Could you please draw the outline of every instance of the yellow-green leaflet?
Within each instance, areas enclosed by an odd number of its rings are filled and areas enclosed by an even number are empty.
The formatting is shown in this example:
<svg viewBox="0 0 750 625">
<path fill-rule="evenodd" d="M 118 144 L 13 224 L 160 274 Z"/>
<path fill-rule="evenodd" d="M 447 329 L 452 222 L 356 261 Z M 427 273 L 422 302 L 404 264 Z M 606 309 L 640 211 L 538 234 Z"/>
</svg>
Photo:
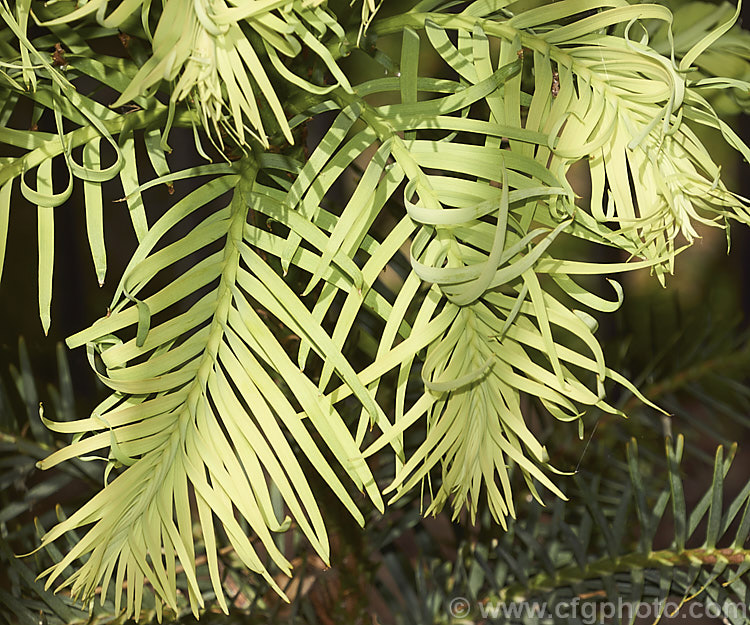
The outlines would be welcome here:
<svg viewBox="0 0 750 625">
<path fill-rule="evenodd" d="M 0 189 L 0 280 L 2 277 L 2 271 L 4 264 L 7 241 L 9 222 L 11 198 L 12 185 L 12 181 L 8 181 Z"/>
</svg>

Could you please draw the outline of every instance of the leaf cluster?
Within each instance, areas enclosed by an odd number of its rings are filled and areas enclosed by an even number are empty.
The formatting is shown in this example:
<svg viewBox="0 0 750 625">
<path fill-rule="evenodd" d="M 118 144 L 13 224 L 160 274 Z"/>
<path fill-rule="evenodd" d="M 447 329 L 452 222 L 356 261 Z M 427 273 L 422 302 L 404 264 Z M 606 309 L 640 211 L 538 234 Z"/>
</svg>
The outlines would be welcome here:
<svg viewBox="0 0 750 625">
<path fill-rule="evenodd" d="M 582 424 L 585 411 L 624 416 L 605 386 L 613 382 L 653 408 L 636 386 L 606 363 L 593 314 L 614 312 L 625 296 L 612 274 L 648 268 L 662 284 L 674 269 L 676 255 L 706 228 L 749 222 L 748 201 L 728 189 L 702 135 L 706 129 L 747 160 L 750 150 L 713 105 L 719 92 L 744 107 L 748 39 L 734 28 L 740 9 L 705 15 L 702 3 L 673 12 L 663 4 L 566 0 L 555 3 L 424 0 L 409 10 L 387 15 L 372 0 L 361 0 L 361 24 L 348 33 L 339 15 L 322 1 L 197 0 L 193 3 L 94 0 L 76 8 L 64 2 L 37 7 L 23 0 L 1 3 L 0 141 L 8 151 L 0 163 L 0 262 L 4 259 L 10 211 L 16 197 L 37 208 L 39 311 L 45 333 L 50 327 L 56 219 L 78 184 L 84 191 L 88 245 L 100 284 L 107 274 L 104 189 L 119 184 L 138 242 L 115 288 L 107 314 L 68 339 L 68 347 L 85 347 L 94 374 L 112 391 L 86 418 L 41 420 L 48 429 L 73 439 L 38 464 L 45 469 L 103 452 L 105 487 L 41 538 L 45 550 L 73 532 L 86 531 L 44 574 L 84 602 L 113 595 L 114 611 L 137 617 L 152 589 L 156 616 L 188 606 L 196 617 L 210 599 L 198 571 L 204 565 L 216 604 L 228 613 L 220 543 L 282 597 L 288 597 L 277 573 L 290 575 L 297 559 L 283 541 L 292 529 L 327 566 L 332 551 L 317 480 L 360 525 L 371 513 L 422 487 L 426 514 L 438 513 L 447 503 L 474 522 L 483 505 L 505 530 L 516 526 L 519 486 L 540 504 L 545 490 L 565 498 L 555 464 L 527 417 L 532 403 L 556 422 Z M 175 169 L 168 143 L 176 131 L 191 134 L 200 161 Z M 348 54 L 386 66 L 388 76 L 369 79 L 346 69 Z M 591 201 L 582 203 L 568 175 L 579 161 L 587 165 Z M 191 184 L 164 208 L 147 202 L 149 188 Z M 570 244 L 615 249 L 617 262 L 594 262 L 586 251 L 565 257 Z M 710 502 L 708 549 L 732 520 Z M 641 526 L 651 532 L 636 470 L 630 465 Z M 605 296 L 586 277 L 607 278 L 615 295 Z M 393 469 L 385 475 L 375 464 L 388 448 Z M 116 39 L 125 47 L 116 54 L 96 52 Z M 21 126 L 22 106 L 31 106 L 31 130 Z M 317 127 L 321 140 L 307 145 L 305 131 Z M 716 57 L 734 61 L 731 73 L 722 73 Z M 676 522 L 686 514 L 671 490 Z M 703 15 L 695 29 L 676 25 Z M 668 456 L 675 465 L 682 454 L 680 444 Z M 676 529 L 678 548 L 688 535 Z"/>
</svg>

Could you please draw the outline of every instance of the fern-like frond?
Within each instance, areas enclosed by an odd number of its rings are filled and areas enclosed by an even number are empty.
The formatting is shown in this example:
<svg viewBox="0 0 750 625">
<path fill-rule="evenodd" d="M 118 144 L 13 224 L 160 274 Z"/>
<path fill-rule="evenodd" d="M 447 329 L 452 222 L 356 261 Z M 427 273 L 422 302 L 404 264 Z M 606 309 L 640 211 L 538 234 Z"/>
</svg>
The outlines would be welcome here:
<svg viewBox="0 0 750 625">
<path fill-rule="evenodd" d="M 283 593 L 260 555 L 261 546 L 276 567 L 287 574 L 292 568 L 271 534 L 287 530 L 293 520 L 324 561 L 328 561 L 328 542 L 322 516 L 299 459 L 285 436 L 289 436 L 359 522 L 363 517 L 305 423 L 309 423 L 346 474 L 380 507 L 382 502 L 369 470 L 338 412 L 293 363 L 257 308 L 258 304 L 293 331 L 304 336 L 318 353 L 335 363 L 335 371 L 370 411 L 379 410 L 346 361 L 335 350 L 291 290 L 255 251 L 255 228 L 246 221 L 255 205 L 281 209 L 283 193 L 256 180 L 262 162 L 252 155 L 239 163 L 237 171 L 210 181 L 171 207 L 143 239 L 119 286 L 110 315 L 69 340 L 71 346 L 85 344 L 100 378 L 115 391 L 89 418 L 71 423 L 47 423 L 54 430 L 78 435 L 71 445 L 45 459 L 41 466 L 50 467 L 69 458 L 110 447 L 111 468 L 126 466 L 92 501 L 43 537 L 46 546 L 71 529 L 95 524 L 65 559 L 49 570 L 49 586 L 76 557 L 91 555 L 68 581 L 72 594 L 90 600 L 99 584 L 106 590 L 113 578 L 118 590 L 126 577 L 128 588 L 142 588 L 145 577 L 161 600 L 176 610 L 174 571 L 178 560 L 187 577 L 193 610 L 202 605 L 195 569 L 192 523 L 198 521 L 205 542 L 211 580 L 221 606 L 227 610 L 217 568 L 214 521 L 219 523 L 243 564 L 263 575 L 276 592 Z M 158 248 L 169 231 L 227 192 L 233 193 L 228 207 L 211 211 L 181 240 Z M 169 267 L 195 253 L 204 256 L 169 285 L 160 288 L 159 279 Z M 281 494 L 292 518 L 277 519 L 268 490 L 272 482 Z M 140 613 L 141 590 L 127 594 L 127 614 Z M 135 336 L 122 340 L 113 335 L 135 325 Z M 238 512 L 253 532 L 249 538 L 235 517 Z M 195 496 L 197 517 L 189 502 Z"/>
<path fill-rule="evenodd" d="M 528 431 L 511 427 L 514 415 L 520 419 L 520 392 L 538 396 L 556 417 L 567 420 L 581 416 L 577 405 L 603 405 L 603 380 L 614 375 L 605 367 L 590 318 L 561 305 L 538 275 L 551 274 L 567 296 L 594 306 L 602 303 L 571 280 L 570 275 L 656 266 L 659 275 L 673 266 L 677 236 L 694 239 L 696 223 L 714 225 L 730 216 L 747 222 L 745 203 L 724 188 L 707 150 L 682 118 L 720 128 L 730 144 L 746 154 L 749 150 L 716 116 L 701 95 L 687 86 L 683 70 L 641 41 L 599 35 L 600 30 L 613 25 L 672 20 L 670 11 L 658 5 L 619 5 L 582 18 L 579 3 L 532 9 L 503 20 L 496 18 L 497 3 L 472 3 L 459 15 L 438 12 L 430 2 L 420 4 L 405 20 L 422 31 L 434 50 L 459 81 L 421 79 L 414 61 L 420 52 L 419 37 L 404 28 L 403 18 L 375 20 L 373 34 L 404 31 L 399 76 L 356 86 L 354 97 L 331 93 L 341 112 L 289 191 L 289 205 L 314 222 L 321 202 L 346 167 L 369 149 L 364 174 L 341 214 L 307 290 L 311 290 L 336 251 L 354 255 L 367 228 L 397 181 L 404 180 L 405 217 L 386 242 L 393 251 L 409 243 L 413 271 L 400 288 L 369 371 L 386 371 L 404 320 L 412 326 L 401 352 L 396 400 L 396 428 L 365 453 L 372 453 L 389 440 L 400 454 L 399 433 L 428 413 L 428 439 L 404 468 L 399 466 L 393 487 L 416 485 L 440 460 L 444 484 L 429 511 L 437 511 L 453 491 L 457 512 L 469 500 L 474 511 L 481 484 L 487 486 L 496 518 L 514 511 L 503 468 L 509 448 L 541 462 L 545 454 Z M 644 262 L 619 267 L 554 261 L 546 250 L 560 232 L 616 246 Z M 565 176 L 571 163 L 588 158 L 594 192 L 590 215 L 574 207 Z M 429 344 L 422 371 L 427 393 L 407 410 L 404 397 L 414 359 L 412 346 Z M 362 301 L 350 292 L 332 334 L 342 342 L 349 332 Z M 336 288 L 325 285 L 313 312 L 321 320 L 334 301 Z M 569 349 L 557 337 L 558 328 L 581 338 L 591 355 Z M 390 262 L 381 246 L 371 252 L 373 278 Z M 682 58 L 686 66 L 709 44 L 700 39 Z M 588 369 L 596 385 L 588 391 L 572 370 Z M 292 231 L 282 263 L 298 248 L 300 237 Z M 400 99 L 371 107 L 369 97 L 389 98 L 397 90 Z M 526 85 L 520 65 L 533 63 L 533 82 Z M 502 424 L 503 437 L 483 436 L 490 424 Z M 497 65 L 490 55 L 490 41 L 500 42 Z M 505 486 L 502 495 L 495 485 L 495 469 Z M 481 104 L 489 111 L 489 118 L 476 118 Z M 419 288 L 426 283 L 434 286 L 422 295 Z M 441 95 L 423 100 L 424 91 Z M 328 381 L 324 367 L 321 390 Z"/>
<path fill-rule="evenodd" d="M 607 368 L 593 331 L 595 325 L 587 313 L 572 310 L 548 292 L 551 284 L 590 307 L 611 311 L 618 306 L 583 290 L 568 274 L 624 270 L 640 266 L 626 263 L 619 267 L 571 263 L 552 258 L 548 247 L 564 232 L 596 238 L 587 221 L 579 221 L 566 185 L 532 155 L 548 139 L 544 133 L 515 126 L 512 120 L 482 119 L 472 113 L 482 105 L 499 106 L 518 87 L 522 62 L 517 56 L 495 69 L 490 66 L 489 39 L 479 30 L 463 42 L 473 50 L 475 62 L 458 61 L 444 47 L 449 38 L 435 26 L 427 26 L 432 45 L 459 74 L 472 76 L 474 85 L 419 77 L 415 61 L 420 52 L 419 37 L 409 29 L 404 32 L 399 76 L 357 85 L 354 96 L 335 91 L 326 111 L 337 108 L 337 116 L 287 193 L 287 204 L 324 236 L 305 292 L 314 292 L 330 262 L 364 253 L 362 269 L 350 269 L 351 286 L 337 299 L 341 287 L 329 282 L 322 283 L 311 313 L 321 324 L 336 300 L 341 306 L 330 335 L 342 347 L 363 308 L 382 318 L 383 330 L 359 376 L 377 392 L 383 376 L 396 369 L 395 422 L 381 427 L 384 435 L 365 451 L 368 456 L 390 442 L 398 455 L 397 476 L 391 487 L 399 497 L 429 476 L 436 464 L 442 467 L 443 483 L 428 511 L 437 512 L 453 492 L 456 515 L 465 506 L 475 515 L 481 492 L 487 492 L 495 518 L 500 522 L 515 512 L 506 467 L 509 460 L 520 464 L 525 475 L 562 494 L 536 465 L 548 462 L 543 448 L 525 425 L 521 410 L 521 394 L 537 397 L 559 420 L 576 420 L 586 405 L 614 411 L 603 399 L 606 378 L 629 384 Z M 362 176 L 335 222 L 321 207 L 346 168 L 356 161 L 364 167 Z M 408 244 L 411 270 L 388 299 L 394 304 L 375 307 L 365 299 L 374 291 L 389 290 L 382 271 L 395 263 Z M 404 214 L 383 241 L 368 235 L 383 206 L 402 184 Z M 427 440 L 407 462 L 402 453 L 402 433 L 427 414 Z M 293 225 L 280 255 L 283 268 L 300 248 L 302 238 Z M 407 385 L 420 368 L 425 393 L 407 402 Z M 579 336 L 582 345 L 573 350 L 565 344 L 564 334 Z M 322 392 L 330 380 L 331 366 L 325 363 L 319 386 Z M 371 98 L 390 99 L 395 91 L 399 99 L 392 104 L 370 105 Z M 363 414 L 356 440 L 364 440 L 369 419 Z M 348 391 L 342 387 L 329 393 L 333 402 L 342 400 Z M 303 339 L 298 360 L 303 367 L 309 347 Z M 418 353 L 426 347 L 423 364 L 416 364 Z M 510 139 L 510 149 L 502 149 L 503 138 Z M 424 99 L 430 91 L 439 97 Z"/>
<path fill-rule="evenodd" d="M 657 261 L 658 274 L 672 270 L 678 234 L 691 241 L 698 235 L 694 224 L 722 225 L 727 217 L 748 222 L 747 201 L 726 190 L 720 179 L 720 170 L 686 120 L 720 130 L 728 143 L 749 159 L 750 150 L 716 114 L 697 89 L 686 84 L 686 73 L 692 63 L 733 21 L 696 42 L 685 54 L 678 66 L 649 46 L 643 23 L 671 23 L 672 14 L 665 6 L 644 4 L 586 5 L 586 10 L 600 10 L 585 17 L 579 2 L 564 2 L 551 11 L 545 5 L 501 20 L 494 15 L 504 3 L 470 2 L 459 16 L 436 12 L 418 12 L 419 6 L 407 19 L 407 25 L 422 28 L 442 43 L 438 51 L 468 83 L 477 82 L 475 37 L 478 31 L 501 42 L 500 64 L 508 62 L 519 53 L 533 57 L 533 85 L 524 86 L 520 78 L 497 100 L 492 113 L 497 120 L 521 126 L 520 106 L 527 111 L 524 127 L 545 134 L 548 140 L 529 153 L 563 180 L 570 165 L 581 159 L 588 159 L 592 186 L 591 215 L 597 224 L 611 224 L 628 244 L 619 244 L 627 253 Z M 392 20 L 384 19 L 373 26 L 373 32 L 386 34 L 403 28 Z M 623 37 L 602 36 L 601 30 L 618 25 L 627 26 Z M 447 32 L 454 32 L 464 47 L 458 50 L 448 39 Z"/>
<path fill-rule="evenodd" d="M 305 46 L 319 56 L 334 76 L 337 84 L 348 88 L 349 83 L 320 39 L 329 32 L 340 38 L 344 34 L 334 18 L 321 7 L 323 0 L 288 0 L 259 3 L 249 0 L 234 2 L 200 0 L 186 6 L 181 0 L 165 2 L 152 38 L 152 54 L 119 97 L 114 106 L 122 105 L 148 92 L 165 80 L 175 81 L 170 98 L 172 108 L 185 99 L 199 111 L 205 129 L 220 141 L 223 133 L 228 133 L 239 145 L 249 145 L 252 138 L 268 147 L 268 138 L 257 99 L 260 95 L 271 110 L 276 124 L 289 142 L 293 140 L 283 107 L 265 68 L 269 62 L 282 77 L 296 86 L 314 93 L 325 93 L 335 86 L 315 85 L 290 71 L 279 56 L 296 57 Z M 50 26 L 66 23 L 94 14 L 101 25 L 111 29 L 120 26 L 140 8 L 146 33 L 152 3 L 141 0 L 119 5 L 110 11 L 109 0 L 90 2 L 66 15 L 44 24 Z M 251 43 L 251 33 L 260 39 L 261 45 Z"/>
</svg>

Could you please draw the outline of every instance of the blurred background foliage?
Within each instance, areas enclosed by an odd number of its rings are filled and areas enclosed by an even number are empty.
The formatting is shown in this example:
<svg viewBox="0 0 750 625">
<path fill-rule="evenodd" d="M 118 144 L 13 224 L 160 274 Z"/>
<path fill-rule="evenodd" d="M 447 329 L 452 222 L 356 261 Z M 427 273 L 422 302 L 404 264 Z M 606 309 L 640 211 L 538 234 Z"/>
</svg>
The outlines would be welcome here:
<svg viewBox="0 0 750 625">
<path fill-rule="evenodd" d="M 737 225 L 731 230 L 731 254 L 722 231 L 702 228 L 700 240 L 677 257 L 676 270 L 664 289 L 646 272 L 625 275 L 625 302 L 619 312 L 600 318 L 599 336 L 610 366 L 626 375 L 652 400 L 672 413 L 666 418 L 618 388 L 613 403 L 630 415 L 627 420 L 593 411 L 585 417 L 584 437 L 530 407 L 530 420 L 558 469 L 577 473 L 562 480 L 570 501 L 553 500 L 546 509 L 531 501 L 519 502 L 518 519 L 506 534 L 483 513 L 473 527 L 465 518 L 452 524 L 448 510 L 433 518 L 421 518 L 419 494 L 399 500 L 383 517 L 374 511 L 361 531 L 347 515 L 334 513 L 339 503 L 325 488 L 317 489 L 328 501 L 333 566 L 327 569 L 312 552 L 295 562 L 295 577 L 280 580 L 292 601 L 288 606 L 259 579 L 241 568 L 228 550 L 223 551 L 224 586 L 234 599 L 230 617 L 208 610 L 201 623 L 434 623 L 454 621 L 447 607 L 457 595 L 475 601 L 506 597 L 514 588 L 526 598 L 600 597 L 612 592 L 647 598 L 691 594 L 704 587 L 696 600 L 749 602 L 748 590 L 714 562 L 691 563 L 671 573 L 670 584 L 651 570 L 660 568 L 643 559 L 622 571 L 597 569 L 587 577 L 562 573 L 567 563 L 577 561 L 582 571 L 599 556 L 638 553 L 647 538 L 653 550 L 695 549 L 712 530 L 712 502 L 727 502 L 714 540 L 719 546 L 736 545 L 744 530 L 739 518 L 746 503 L 750 444 L 750 232 Z M 37 288 L 21 258 L 37 230 L 33 211 L 12 211 L 0 308 L 0 619 L 10 623 L 119 623 L 109 600 L 90 615 L 61 594 L 46 593 L 34 577 L 62 555 L 54 548 L 19 560 L 11 555 L 32 551 L 41 533 L 100 489 L 100 465 L 75 460 L 43 474 L 34 465 L 62 443 L 45 430 L 38 417 L 39 401 L 53 420 L 71 420 L 87 414 L 106 394 L 89 369 L 84 350 L 68 351 L 60 342 L 105 311 L 115 280 L 98 290 L 86 243 L 81 191 L 77 189 L 65 206 L 56 232 L 57 262 L 51 331 L 46 338 L 33 311 Z M 121 274 L 135 244 L 126 210 L 114 204 L 106 223 L 111 277 Z M 750 198 L 748 165 L 706 138 L 729 186 Z M 703 512 L 679 545 L 678 510 L 662 498 L 678 473 L 684 476 L 684 508 Z M 191 163 L 192 137 L 175 130 L 172 134 L 171 170 L 181 169 Z M 343 62 L 362 79 L 389 71 L 386 60 L 354 55 Z M 153 206 L 173 200 L 172 190 L 161 185 L 148 191 Z M 573 167 L 570 179 L 585 201 L 586 171 Z M 732 125 L 746 141 L 750 138 L 748 116 L 734 115 Z M 680 436 L 685 436 L 685 458 L 678 472 L 673 455 Z M 738 443 L 733 468 L 723 477 L 724 457 L 733 455 L 732 443 Z M 308 127 L 307 148 L 313 147 L 322 130 Z M 190 191 L 190 180 L 173 185 L 178 197 Z M 405 3 L 385 2 L 383 14 L 403 9 Z M 608 534 L 615 519 L 621 519 L 620 536 Z M 194 623 L 187 607 L 178 622 Z M 750 6 L 743 7 L 745 25 L 750 23 Z M 204 575 L 206 597 L 212 589 Z M 667 3 L 678 10 L 683 0 Z M 717 445 L 725 447 L 717 461 Z"/>
</svg>

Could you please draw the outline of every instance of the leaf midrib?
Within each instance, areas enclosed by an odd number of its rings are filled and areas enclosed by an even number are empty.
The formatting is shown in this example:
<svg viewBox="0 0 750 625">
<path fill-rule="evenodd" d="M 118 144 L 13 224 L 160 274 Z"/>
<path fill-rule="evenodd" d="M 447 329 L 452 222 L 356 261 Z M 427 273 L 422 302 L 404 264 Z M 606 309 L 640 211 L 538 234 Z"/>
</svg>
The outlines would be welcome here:
<svg viewBox="0 0 750 625">
<path fill-rule="evenodd" d="M 243 240 L 244 229 L 251 204 L 245 200 L 245 195 L 252 189 L 259 167 L 258 161 L 252 153 L 240 163 L 240 178 L 234 190 L 230 212 L 230 221 L 224 251 L 224 265 L 217 291 L 216 308 L 211 320 L 208 338 L 196 375 L 190 386 L 183 410 L 179 414 L 181 441 L 184 441 L 187 417 L 192 415 L 192 410 L 199 400 L 200 395 L 207 392 L 207 381 L 216 362 L 219 349 L 224 337 L 224 330 L 227 325 L 240 259 L 240 245 Z"/>
</svg>

